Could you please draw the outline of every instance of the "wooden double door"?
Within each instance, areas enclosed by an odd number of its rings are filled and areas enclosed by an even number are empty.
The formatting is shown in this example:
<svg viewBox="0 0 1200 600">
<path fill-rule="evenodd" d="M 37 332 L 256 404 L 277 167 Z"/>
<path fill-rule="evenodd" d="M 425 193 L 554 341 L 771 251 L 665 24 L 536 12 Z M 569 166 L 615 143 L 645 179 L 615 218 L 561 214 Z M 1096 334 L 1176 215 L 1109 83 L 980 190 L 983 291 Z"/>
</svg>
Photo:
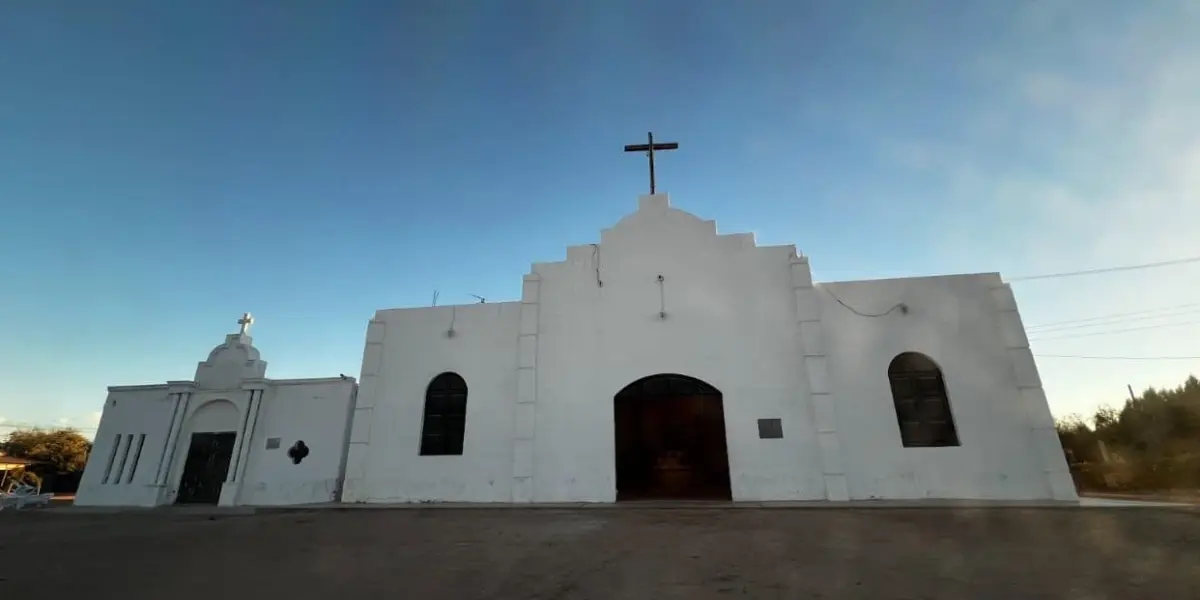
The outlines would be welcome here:
<svg viewBox="0 0 1200 600">
<path fill-rule="evenodd" d="M 731 495 L 722 394 L 713 387 L 699 380 L 681 375 L 656 375 L 638 381 L 625 388 L 615 398 L 616 471 L 618 500 L 655 499 L 730 499 Z"/>
</svg>

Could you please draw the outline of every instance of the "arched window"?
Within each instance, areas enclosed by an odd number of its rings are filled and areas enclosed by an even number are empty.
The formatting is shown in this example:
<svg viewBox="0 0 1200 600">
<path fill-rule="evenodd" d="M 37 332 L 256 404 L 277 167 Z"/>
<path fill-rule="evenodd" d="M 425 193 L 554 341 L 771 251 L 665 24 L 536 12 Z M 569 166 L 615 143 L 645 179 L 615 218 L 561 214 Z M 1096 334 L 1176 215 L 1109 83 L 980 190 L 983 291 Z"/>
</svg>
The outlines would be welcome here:
<svg viewBox="0 0 1200 600">
<path fill-rule="evenodd" d="M 468 392 L 466 383 L 462 377 L 452 372 L 444 372 L 435 377 L 427 388 L 425 401 L 420 455 L 462 455 L 463 445 Z"/>
<path fill-rule="evenodd" d="M 907 352 L 895 357 L 887 369 L 903 446 L 908 447 L 939 447 L 960 446 L 941 370 L 929 357 L 919 353 Z"/>
</svg>

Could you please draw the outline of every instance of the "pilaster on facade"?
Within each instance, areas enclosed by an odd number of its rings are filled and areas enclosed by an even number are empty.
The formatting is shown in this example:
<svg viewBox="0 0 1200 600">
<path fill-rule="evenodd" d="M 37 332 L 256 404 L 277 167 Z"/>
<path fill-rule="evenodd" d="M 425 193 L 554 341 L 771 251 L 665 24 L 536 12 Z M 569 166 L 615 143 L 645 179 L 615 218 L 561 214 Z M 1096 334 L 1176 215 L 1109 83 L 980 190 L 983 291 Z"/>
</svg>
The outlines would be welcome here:
<svg viewBox="0 0 1200 600">
<path fill-rule="evenodd" d="M 233 445 L 230 465 L 226 472 L 225 485 L 221 492 L 226 492 L 237 480 L 237 473 L 242 461 L 242 454 L 247 445 L 246 440 L 248 422 L 253 408 L 255 391 L 243 391 L 244 397 L 244 402 L 238 402 L 241 407 L 241 412 Z"/>
<path fill-rule="evenodd" d="M 534 459 L 535 451 L 537 385 L 536 370 L 538 342 L 539 310 L 541 277 L 536 274 L 529 274 L 524 277 L 522 292 L 520 323 L 517 343 L 518 361 L 517 393 L 514 410 L 512 501 L 516 503 L 528 503 L 533 501 L 535 493 L 534 482 Z"/>
<path fill-rule="evenodd" d="M 1078 497 L 1055 426 L 1038 371 L 1012 289 L 1007 283 L 990 289 L 994 306 L 997 311 L 1000 327 L 1000 334 L 1013 368 L 1020 397 L 1021 408 L 1029 424 L 1031 436 L 1041 462 L 1052 496 L 1056 500 L 1075 501 Z"/>
<path fill-rule="evenodd" d="M 825 488 L 826 499 L 832 501 L 847 501 L 849 497 L 847 478 L 842 463 L 842 454 L 837 426 L 836 408 L 828 370 L 828 360 L 824 347 L 824 333 L 821 319 L 819 290 L 813 285 L 809 263 L 806 257 L 792 255 L 790 266 L 792 285 L 797 311 L 796 328 L 802 351 L 803 374 L 807 380 Z"/>
<path fill-rule="evenodd" d="M 238 434 L 238 442 L 234 455 L 235 462 L 227 477 L 227 482 L 237 484 L 240 493 L 241 481 L 247 467 L 248 458 L 252 450 L 253 435 L 256 428 L 264 393 L 269 389 L 270 383 L 262 378 L 243 382 L 242 388 L 248 396 L 248 401 L 240 430 Z"/>
<path fill-rule="evenodd" d="M 368 495 L 363 485 L 367 472 L 373 413 L 380 391 L 384 389 L 383 361 L 387 326 L 386 321 L 377 317 L 369 322 L 363 356 L 363 364 L 351 417 L 350 432 L 346 452 L 346 464 L 342 489 L 342 500 L 348 502 L 364 502 L 368 500 Z"/>
<path fill-rule="evenodd" d="M 166 441 L 160 454 L 160 460 L 152 486 L 158 488 L 155 504 L 162 504 L 170 500 L 165 496 L 170 487 L 169 482 L 181 431 L 186 418 L 191 398 L 197 389 L 195 382 L 191 381 L 169 381 L 167 392 L 172 401 L 172 415 Z"/>
</svg>

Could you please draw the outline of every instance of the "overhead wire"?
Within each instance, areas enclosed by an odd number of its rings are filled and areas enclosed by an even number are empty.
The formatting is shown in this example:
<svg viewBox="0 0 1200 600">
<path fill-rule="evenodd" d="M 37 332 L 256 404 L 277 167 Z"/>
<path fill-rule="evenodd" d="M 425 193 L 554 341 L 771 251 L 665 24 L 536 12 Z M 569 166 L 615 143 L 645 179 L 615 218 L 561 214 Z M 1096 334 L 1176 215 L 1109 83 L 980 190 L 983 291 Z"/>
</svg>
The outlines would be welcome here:
<svg viewBox="0 0 1200 600">
<path fill-rule="evenodd" d="M 1026 328 L 1032 334 L 1055 333 L 1063 331 L 1120 325 L 1134 322 L 1193 315 L 1199 313 L 1200 310 L 1188 310 L 1168 313 L 1143 315 L 1103 321 L 1070 324 L 1066 324 L 1035 329 Z"/>
<path fill-rule="evenodd" d="M 1148 318 L 1162 315 L 1150 315 L 1152 313 L 1160 313 L 1166 311 L 1172 311 L 1195 308 L 1200 309 L 1200 303 L 1188 303 L 1186 304 L 1118 313 L 1112 313 L 1105 315 L 1083 318 L 1063 320 L 1028 326 L 1026 330 L 1043 329 L 1054 329 L 1064 326 L 1098 321 L 1121 320 L 1125 317 L 1136 317 L 1149 314 Z M 1194 311 L 1184 310 L 1183 313 L 1189 313 Z"/>
<path fill-rule="evenodd" d="M 1147 263 L 1082 270 L 1014 277 L 1007 278 L 1007 282 L 1014 282 L 1062 278 L 1115 272 L 1141 270 L 1200 262 L 1200 256 Z"/>
<path fill-rule="evenodd" d="M 1097 356 L 1075 355 L 1043 354 L 1035 354 L 1035 358 L 1059 358 L 1072 359 L 1095 360 L 1118 360 L 1141 361 L 1147 360 L 1151 361 L 1168 360 L 1200 360 L 1200 356 Z"/>
<path fill-rule="evenodd" d="M 885 311 L 878 313 L 867 313 L 859 311 L 845 302 L 835 294 L 825 285 L 820 287 L 839 304 L 851 312 L 859 316 L 874 318 L 885 316 L 897 310 L 901 311 L 901 313 L 907 313 L 908 307 L 902 302 L 897 303 Z"/>
<path fill-rule="evenodd" d="M 1030 275 L 1006 278 L 1008 282 L 1016 282 L 1051 279 L 1147 269 L 1200 262 L 1200 256 L 1195 256 L 1147 263 L 1052 273 Z M 848 304 L 826 287 L 822 286 L 829 295 L 843 307 L 857 315 L 865 317 L 880 317 L 885 316 L 897 310 L 907 313 L 907 307 L 902 303 L 898 303 L 882 313 L 866 313 L 858 310 Z M 1103 320 L 1109 317 L 1095 317 L 1087 319 L 1069 320 L 1058 323 L 1033 326 L 1026 329 L 1048 328 L 1052 325 L 1071 323 L 1081 323 L 1087 321 Z M 1138 315 L 1141 311 L 1131 313 L 1119 314 L 1110 316 Z M 1180 307 L 1200 306 L 1200 304 L 1192 303 Z"/>
<path fill-rule="evenodd" d="M 1188 303 L 1182 305 L 1077 319 L 1073 319 L 1031 326 L 1026 328 L 1031 341 L 1046 341 L 1117 334 L 1128 332 L 1195 325 L 1200 321 L 1177 322 L 1061 335 L 1040 336 L 1042 334 L 1055 334 L 1064 330 L 1083 329 L 1116 325 L 1130 322 L 1195 314 L 1200 310 L 1182 310 L 1200 307 L 1200 303 Z M 1023 276 L 1007 278 L 1007 282 L 1017 282 L 1052 279 L 1141 270 L 1195 263 L 1200 263 L 1200 256 L 1194 256 L 1146 263 Z M 1035 355 L 1048 358 L 1070 358 L 1104 360 L 1191 360 L 1192 357 L 1114 357 L 1063 355 Z"/>
<path fill-rule="evenodd" d="M 1113 330 L 1089 332 L 1059 336 L 1043 337 L 1031 337 L 1030 341 L 1043 341 L 1084 337 L 1088 337 L 1100 335 L 1106 335 L 1136 331 L 1158 329 L 1170 327 L 1179 327 L 1200 324 L 1200 321 L 1189 321 L 1178 323 L 1168 323 L 1137 327 L 1128 328 Z"/>
</svg>

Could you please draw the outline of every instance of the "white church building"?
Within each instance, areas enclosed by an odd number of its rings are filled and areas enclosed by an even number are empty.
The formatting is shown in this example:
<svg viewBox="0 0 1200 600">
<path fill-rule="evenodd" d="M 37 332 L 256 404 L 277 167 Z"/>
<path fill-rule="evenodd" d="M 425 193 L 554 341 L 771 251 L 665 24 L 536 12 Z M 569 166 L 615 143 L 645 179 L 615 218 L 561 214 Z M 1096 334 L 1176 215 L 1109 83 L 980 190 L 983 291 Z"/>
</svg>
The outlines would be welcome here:
<svg viewBox="0 0 1200 600">
<path fill-rule="evenodd" d="M 358 384 L 351 378 L 341 376 L 321 379 L 273 380 L 265 378 L 266 366 L 247 331 L 253 321 L 248 313 L 239 321 L 241 332 L 230 335 L 198 365 L 194 380 L 158 384 L 110 387 L 94 444 L 75 499 L 75 505 L 148 507 L 180 503 L 235 505 L 285 505 L 329 502 L 339 499 L 345 468 L 346 445 Z"/>
<path fill-rule="evenodd" d="M 78 493 L 76 504 L 147 506 L 196 502 L 236 505 L 443 502 L 507 503 L 608 502 L 654 498 L 750 501 L 834 501 L 884 499 L 1078 500 L 1011 288 L 995 273 L 814 283 L 808 259 L 791 246 L 757 246 L 752 234 L 718 234 L 716 224 L 671 207 L 665 194 L 650 194 L 595 243 L 568 247 L 565 261 L 532 264 L 519 301 L 380 310 L 368 324 L 360 378 L 270 380 L 246 330 L 249 318 L 199 365 L 194 381 L 110 388 L 96 442 Z"/>
</svg>

